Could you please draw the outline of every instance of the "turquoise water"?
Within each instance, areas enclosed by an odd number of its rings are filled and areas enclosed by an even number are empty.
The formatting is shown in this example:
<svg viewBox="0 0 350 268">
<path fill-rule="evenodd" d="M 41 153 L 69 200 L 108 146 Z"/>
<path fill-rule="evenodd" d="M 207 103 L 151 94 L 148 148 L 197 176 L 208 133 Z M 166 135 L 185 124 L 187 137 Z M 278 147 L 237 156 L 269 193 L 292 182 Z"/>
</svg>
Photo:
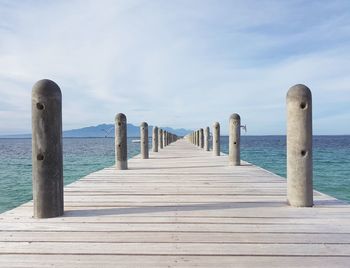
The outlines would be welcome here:
<svg viewBox="0 0 350 268">
<path fill-rule="evenodd" d="M 32 199 L 31 162 L 31 139 L 0 139 L 0 213 L 15 207 Z M 114 164 L 114 138 L 63 138 L 64 164 L 64 181 L 65 185 L 70 183 L 90 173 L 112 165 Z M 134 138 L 128 138 L 128 156 L 133 157 L 139 153 L 139 144 L 130 142 Z"/>
<path fill-rule="evenodd" d="M 315 136 L 314 141 L 314 187 L 318 190 L 344 200 L 350 201 L 350 136 Z M 32 199 L 31 164 L 31 139 L 0 139 L 0 212 L 6 211 Z M 114 161 L 114 138 L 64 138 L 64 178 L 66 185 L 94 171 L 113 165 Z M 242 159 L 257 165 L 285 177 L 286 167 L 286 138 L 282 136 L 242 136 L 241 149 Z M 132 138 L 128 138 L 128 153 L 129 157 L 139 154 L 139 144 L 131 143 Z M 221 148 L 223 152 L 228 152 L 228 137 L 221 137 Z"/>
<path fill-rule="evenodd" d="M 350 136 L 314 136 L 313 141 L 313 165 L 314 169 L 313 174 L 313 180 L 315 189 L 343 200 L 350 201 Z M 272 172 L 281 176 L 286 177 L 286 136 L 242 136 L 241 145 L 241 158 L 249 162 L 264 168 Z M 222 137 L 221 142 L 221 150 L 228 154 L 228 137 Z"/>
</svg>

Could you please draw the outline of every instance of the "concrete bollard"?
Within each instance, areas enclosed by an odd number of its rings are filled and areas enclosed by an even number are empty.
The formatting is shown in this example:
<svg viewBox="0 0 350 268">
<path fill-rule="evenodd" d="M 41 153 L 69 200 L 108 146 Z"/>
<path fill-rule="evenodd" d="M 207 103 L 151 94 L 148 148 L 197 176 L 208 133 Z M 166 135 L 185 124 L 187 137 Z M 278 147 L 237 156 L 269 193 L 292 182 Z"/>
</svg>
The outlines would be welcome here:
<svg viewBox="0 0 350 268">
<path fill-rule="evenodd" d="M 158 127 L 154 126 L 153 128 L 152 139 L 152 148 L 153 152 L 158 152 Z"/>
<path fill-rule="evenodd" d="M 163 146 L 166 147 L 167 145 L 167 131 L 163 131 Z"/>
<path fill-rule="evenodd" d="M 159 129 L 159 145 L 160 149 L 163 149 L 163 130 L 161 129 Z"/>
<path fill-rule="evenodd" d="M 220 156 L 220 124 L 217 122 L 216 121 L 213 125 L 213 152 L 214 156 Z"/>
<path fill-rule="evenodd" d="M 290 88 L 287 94 L 287 198 L 289 205 L 297 207 L 313 207 L 313 186 L 312 133 L 312 94 L 309 88 L 304 85 L 299 84 Z"/>
<path fill-rule="evenodd" d="M 118 113 L 115 118 L 115 166 L 117 170 L 124 170 L 128 169 L 127 156 L 127 121 L 126 116 L 122 113 Z"/>
<path fill-rule="evenodd" d="M 202 127 L 199 131 L 199 146 L 200 148 L 204 148 L 204 131 Z"/>
<path fill-rule="evenodd" d="M 234 166 L 239 166 L 240 164 L 240 133 L 241 123 L 240 116 L 235 113 L 230 116 L 229 125 L 229 165 Z"/>
<path fill-rule="evenodd" d="M 204 137 L 204 147 L 205 151 L 210 151 L 209 145 L 210 135 L 210 131 L 209 127 L 207 127 L 205 128 Z"/>
<path fill-rule="evenodd" d="M 196 132 L 197 144 L 196 144 L 199 148 L 200 144 L 200 132 L 198 129 Z"/>
<path fill-rule="evenodd" d="M 33 192 L 33 198 L 34 218 L 48 218 L 60 216 L 64 214 L 63 184 L 63 161 L 62 138 L 62 97 L 60 88 L 56 83 L 50 80 L 45 79 L 39 81 L 33 86 L 32 93 L 32 170 Z"/>
<path fill-rule="evenodd" d="M 146 122 L 142 122 L 140 126 L 140 135 L 141 139 L 140 143 L 141 147 L 141 158 L 143 159 L 147 159 L 149 158 L 148 141 L 148 125 Z"/>
</svg>

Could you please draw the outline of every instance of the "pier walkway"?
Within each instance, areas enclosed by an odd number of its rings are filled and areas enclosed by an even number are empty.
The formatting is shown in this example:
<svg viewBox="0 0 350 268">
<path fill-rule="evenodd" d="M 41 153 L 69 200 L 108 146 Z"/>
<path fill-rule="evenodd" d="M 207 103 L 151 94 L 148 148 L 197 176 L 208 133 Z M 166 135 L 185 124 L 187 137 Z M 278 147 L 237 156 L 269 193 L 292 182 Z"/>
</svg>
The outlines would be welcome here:
<svg viewBox="0 0 350 268">
<path fill-rule="evenodd" d="M 116 170 L 112 167 L 91 174 L 65 187 L 65 213 L 62 217 L 47 219 L 33 219 L 32 201 L 0 215 L 0 267 L 180 267 L 350 267 L 350 205 L 318 192 L 314 196 L 315 204 L 314 208 L 294 208 L 286 205 L 286 180 L 265 170 L 245 162 L 239 167 L 229 167 L 227 156 L 216 157 L 184 140 L 180 140 L 155 153 L 150 153 L 150 159 L 133 158 L 129 160 L 129 170 Z"/>
</svg>

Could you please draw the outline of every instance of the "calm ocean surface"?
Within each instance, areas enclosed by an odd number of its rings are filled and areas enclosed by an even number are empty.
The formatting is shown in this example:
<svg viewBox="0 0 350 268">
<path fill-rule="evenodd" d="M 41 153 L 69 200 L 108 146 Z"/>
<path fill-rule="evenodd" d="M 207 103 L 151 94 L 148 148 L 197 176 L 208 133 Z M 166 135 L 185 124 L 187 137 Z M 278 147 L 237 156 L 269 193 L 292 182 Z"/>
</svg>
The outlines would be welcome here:
<svg viewBox="0 0 350 268">
<path fill-rule="evenodd" d="M 350 201 L 350 136 L 314 136 L 314 188 L 320 191 L 331 195 L 340 199 Z M 0 139 L 0 213 L 32 199 L 31 164 L 31 139 Z M 94 171 L 113 165 L 114 161 L 114 138 L 65 138 L 64 143 L 64 178 L 66 185 Z M 286 173 L 286 136 L 242 136 L 241 147 L 242 159 L 285 177 Z M 128 155 L 132 157 L 139 153 L 139 144 L 131 143 L 132 138 L 128 138 Z M 221 150 L 228 154 L 228 137 L 221 137 Z"/>
</svg>

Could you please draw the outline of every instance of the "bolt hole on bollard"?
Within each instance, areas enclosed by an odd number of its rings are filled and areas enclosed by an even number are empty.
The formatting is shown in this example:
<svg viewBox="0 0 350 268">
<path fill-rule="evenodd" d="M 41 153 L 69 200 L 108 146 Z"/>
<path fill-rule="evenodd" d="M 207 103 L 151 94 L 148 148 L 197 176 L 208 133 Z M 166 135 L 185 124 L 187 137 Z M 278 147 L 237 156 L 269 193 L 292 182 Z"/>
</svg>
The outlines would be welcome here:
<svg viewBox="0 0 350 268">
<path fill-rule="evenodd" d="M 34 218 L 48 218 L 60 216 L 64 214 L 63 182 L 63 160 L 62 137 L 62 95 L 59 86 L 54 82 L 47 79 L 38 81 L 33 87 L 32 92 L 32 171 L 33 193 L 33 198 Z"/>
<path fill-rule="evenodd" d="M 302 84 L 298 84 L 289 89 L 287 95 L 287 200 L 290 205 L 296 207 L 313 207 L 313 174 L 312 151 L 312 94 L 309 88 Z"/>
<path fill-rule="evenodd" d="M 124 113 L 118 113 L 115 118 L 115 166 L 117 170 L 124 170 L 128 169 L 127 156 L 127 119 Z"/>
</svg>

